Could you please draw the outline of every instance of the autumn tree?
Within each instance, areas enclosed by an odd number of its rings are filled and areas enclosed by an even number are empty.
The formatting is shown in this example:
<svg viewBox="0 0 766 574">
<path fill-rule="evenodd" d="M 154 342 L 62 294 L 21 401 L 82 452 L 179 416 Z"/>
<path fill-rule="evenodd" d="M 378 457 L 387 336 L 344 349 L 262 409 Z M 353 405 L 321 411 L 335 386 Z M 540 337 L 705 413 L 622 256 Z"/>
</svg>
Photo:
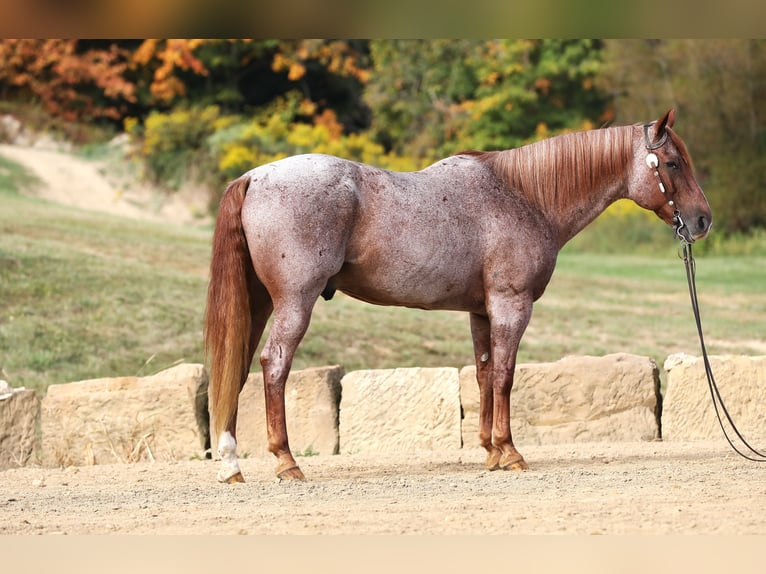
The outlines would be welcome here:
<svg viewBox="0 0 766 574">
<path fill-rule="evenodd" d="M 607 43 L 605 70 L 600 79 L 601 86 L 613 94 L 618 118 L 624 122 L 649 121 L 673 106 L 678 112 L 677 129 L 682 135 L 695 161 L 696 171 L 713 209 L 716 230 L 743 231 L 766 225 L 766 138 L 766 40 L 713 40 L 614 40 Z"/>
<path fill-rule="evenodd" d="M 109 43 L 106 47 L 92 48 L 83 47 L 78 40 L 48 39 L 0 39 L 0 93 L 4 100 L 14 99 L 39 102 L 47 113 L 68 120 L 85 120 L 97 118 L 120 118 L 126 104 L 135 101 L 135 85 L 123 76 L 129 65 L 130 54 L 115 43 Z"/>
<path fill-rule="evenodd" d="M 383 40 L 370 43 L 374 64 L 373 73 L 365 92 L 365 99 L 373 112 L 373 129 L 381 140 L 399 152 L 437 157 L 467 147 L 482 149 L 499 149 L 513 147 L 563 131 L 591 127 L 605 121 L 608 98 L 595 85 L 594 79 L 599 72 L 601 59 L 601 43 L 588 40 L 441 40 L 393 41 Z"/>
</svg>

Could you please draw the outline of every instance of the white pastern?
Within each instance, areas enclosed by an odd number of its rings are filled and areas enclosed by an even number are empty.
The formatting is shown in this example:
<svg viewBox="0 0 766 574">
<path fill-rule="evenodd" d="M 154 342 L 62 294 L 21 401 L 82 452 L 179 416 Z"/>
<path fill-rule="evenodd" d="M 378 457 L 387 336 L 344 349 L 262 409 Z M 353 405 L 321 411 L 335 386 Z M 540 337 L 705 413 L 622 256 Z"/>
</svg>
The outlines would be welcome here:
<svg viewBox="0 0 766 574">
<path fill-rule="evenodd" d="M 236 439 L 227 431 L 220 436 L 218 443 L 218 453 L 221 458 L 221 467 L 217 475 L 219 482 L 226 482 L 230 477 L 235 475 L 241 471 L 238 462 L 236 452 Z"/>
</svg>

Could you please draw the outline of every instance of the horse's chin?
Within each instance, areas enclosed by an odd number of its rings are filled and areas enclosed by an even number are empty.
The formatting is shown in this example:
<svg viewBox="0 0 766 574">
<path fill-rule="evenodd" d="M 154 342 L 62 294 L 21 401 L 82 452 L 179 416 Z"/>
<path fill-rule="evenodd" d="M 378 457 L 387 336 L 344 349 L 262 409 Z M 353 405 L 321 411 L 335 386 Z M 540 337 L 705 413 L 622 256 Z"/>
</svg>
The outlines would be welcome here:
<svg viewBox="0 0 766 574">
<path fill-rule="evenodd" d="M 674 225 L 675 236 L 689 244 L 695 243 L 697 241 L 706 238 L 709 233 L 709 229 L 702 232 L 696 234 L 692 234 L 686 226 L 679 227 Z"/>
<path fill-rule="evenodd" d="M 683 227 L 681 228 L 675 227 L 675 235 L 680 239 L 690 244 L 695 242 L 696 240 L 689 232 L 687 228 Z"/>
</svg>

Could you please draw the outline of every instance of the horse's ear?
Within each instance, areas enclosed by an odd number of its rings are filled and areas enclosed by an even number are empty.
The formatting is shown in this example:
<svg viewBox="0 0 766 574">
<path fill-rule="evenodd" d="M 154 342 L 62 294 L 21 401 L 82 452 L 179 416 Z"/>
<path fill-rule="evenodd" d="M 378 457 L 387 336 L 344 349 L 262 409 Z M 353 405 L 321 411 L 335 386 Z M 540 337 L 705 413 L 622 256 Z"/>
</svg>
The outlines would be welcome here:
<svg viewBox="0 0 766 574">
<path fill-rule="evenodd" d="M 657 129 L 655 135 L 655 140 L 658 141 L 665 133 L 666 128 L 672 128 L 674 124 L 675 115 L 675 111 L 671 107 L 666 113 L 657 123 Z"/>
</svg>

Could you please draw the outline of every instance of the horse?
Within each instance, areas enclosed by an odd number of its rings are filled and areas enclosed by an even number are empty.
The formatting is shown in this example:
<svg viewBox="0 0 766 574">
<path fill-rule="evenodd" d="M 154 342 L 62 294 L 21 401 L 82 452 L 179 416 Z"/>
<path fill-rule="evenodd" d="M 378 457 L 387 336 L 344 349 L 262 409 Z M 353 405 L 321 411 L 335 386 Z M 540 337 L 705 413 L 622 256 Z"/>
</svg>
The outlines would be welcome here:
<svg viewBox="0 0 766 574">
<path fill-rule="evenodd" d="M 675 114 L 673 108 L 654 122 L 568 133 L 509 150 L 460 152 L 416 172 L 394 172 L 324 154 L 294 155 L 250 170 L 229 184 L 221 198 L 213 238 L 204 332 L 210 379 L 210 412 L 221 462 L 216 478 L 224 483 L 244 482 L 236 453 L 237 400 L 270 315 L 274 319 L 260 358 L 264 380 L 268 449 L 277 459 L 276 474 L 280 479 L 306 479 L 290 451 L 285 416 L 285 387 L 295 352 L 308 327 L 313 307 L 320 296 L 329 300 L 337 290 L 371 304 L 468 312 L 480 397 L 479 443 L 486 451 L 486 469 L 523 470 L 529 466 L 514 445 L 510 427 L 510 399 L 518 346 L 531 316 L 534 302 L 544 294 L 561 247 L 614 202 L 624 197 L 653 212 L 689 244 L 706 236 L 712 225 L 711 209 L 695 177 L 687 146 L 673 130 Z"/>
</svg>

